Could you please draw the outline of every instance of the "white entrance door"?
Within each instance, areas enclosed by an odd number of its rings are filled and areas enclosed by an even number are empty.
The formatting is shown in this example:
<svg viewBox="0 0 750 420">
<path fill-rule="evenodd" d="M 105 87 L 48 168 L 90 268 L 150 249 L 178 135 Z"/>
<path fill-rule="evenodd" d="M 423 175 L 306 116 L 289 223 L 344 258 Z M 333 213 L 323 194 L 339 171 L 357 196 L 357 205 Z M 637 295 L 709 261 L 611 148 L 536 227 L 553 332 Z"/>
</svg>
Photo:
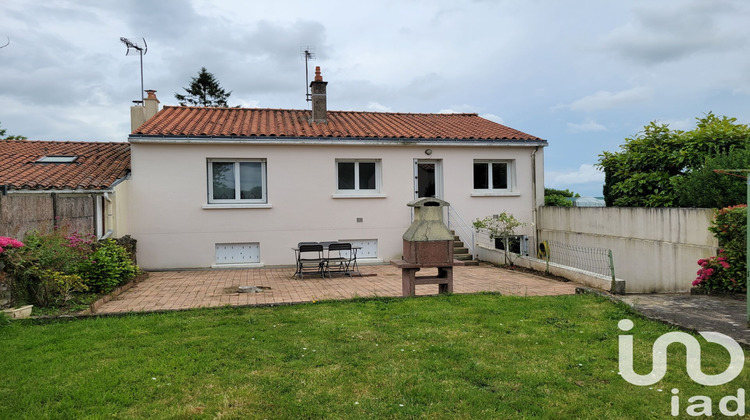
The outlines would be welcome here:
<svg viewBox="0 0 750 420">
<path fill-rule="evenodd" d="M 441 160 L 430 160 L 414 159 L 414 182 L 415 198 L 432 197 L 443 198 L 442 169 Z"/>
</svg>

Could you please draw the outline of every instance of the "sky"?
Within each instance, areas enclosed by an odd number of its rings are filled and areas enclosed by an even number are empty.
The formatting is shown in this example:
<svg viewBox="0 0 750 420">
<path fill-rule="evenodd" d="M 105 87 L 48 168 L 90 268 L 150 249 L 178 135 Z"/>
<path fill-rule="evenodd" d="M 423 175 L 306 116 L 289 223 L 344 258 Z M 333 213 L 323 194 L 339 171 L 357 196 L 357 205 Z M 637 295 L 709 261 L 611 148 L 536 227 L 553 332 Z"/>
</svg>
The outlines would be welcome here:
<svg viewBox="0 0 750 420">
<path fill-rule="evenodd" d="M 669 124 L 672 129 L 691 130 L 696 118 L 710 112 L 750 123 L 750 2 L 723 0 L 639 0 L 621 1 L 581 0 L 424 0 L 370 1 L 122 0 L 0 0 L 0 45 L 10 43 L 0 50 L 0 125 L 10 135 L 22 135 L 32 140 L 83 141 L 126 141 L 130 128 L 129 106 L 140 97 L 140 56 L 128 51 L 120 36 L 149 47 L 143 59 L 144 89 L 155 89 L 162 105 L 178 105 L 173 94 L 182 93 L 203 66 L 231 93 L 229 106 L 307 109 L 304 52 L 307 47 L 316 55 L 309 68 L 320 66 L 327 82 L 328 109 L 394 112 L 470 112 L 549 141 L 545 153 L 545 187 L 571 190 L 585 196 L 602 196 L 603 174 L 594 167 L 603 151 L 614 151 L 651 121 Z"/>
</svg>

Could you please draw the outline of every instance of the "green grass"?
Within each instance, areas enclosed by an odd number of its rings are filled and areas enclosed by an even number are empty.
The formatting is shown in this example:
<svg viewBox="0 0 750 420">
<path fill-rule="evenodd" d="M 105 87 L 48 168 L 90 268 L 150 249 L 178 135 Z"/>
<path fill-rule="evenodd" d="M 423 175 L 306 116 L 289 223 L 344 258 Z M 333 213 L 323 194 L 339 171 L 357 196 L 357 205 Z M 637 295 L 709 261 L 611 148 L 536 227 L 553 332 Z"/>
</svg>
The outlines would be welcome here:
<svg viewBox="0 0 750 420">
<path fill-rule="evenodd" d="M 481 294 L 399 299 L 370 299 L 266 308 L 227 308 L 63 321 L 18 321 L 0 326 L 0 418 L 260 418 L 279 419 L 322 418 L 442 418 L 446 419 L 507 418 L 669 418 L 671 388 L 679 388 L 683 414 L 689 397 L 702 394 L 713 399 L 715 415 L 720 397 L 736 393 L 741 384 L 750 383 L 747 369 L 729 385 L 705 388 L 693 383 L 685 372 L 685 352 L 674 346 L 667 377 L 652 387 L 633 386 L 618 376 L 618 320 L 628 318 L 635 321 L 636 371 L 645 373 L 651 366 L 651 342 L 671 328 L 633 315 L 626 307 L 591 295 L 523 298 Z M 702 341 L 704 372 L 719 373 L 729 364 L 726 351 Z"/>
</svg>

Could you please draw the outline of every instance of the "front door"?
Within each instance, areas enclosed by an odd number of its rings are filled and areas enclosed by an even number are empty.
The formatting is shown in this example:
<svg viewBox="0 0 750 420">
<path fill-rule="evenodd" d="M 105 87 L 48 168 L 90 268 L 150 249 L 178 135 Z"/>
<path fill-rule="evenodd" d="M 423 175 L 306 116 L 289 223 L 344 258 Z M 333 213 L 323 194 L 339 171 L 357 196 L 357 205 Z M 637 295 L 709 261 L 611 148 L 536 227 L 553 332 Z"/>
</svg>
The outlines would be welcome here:
<svg viewBox="0 0 750 420">
<path fill-rule="evenodd" d="M 414 163 L 415 193 L 415 199 L 426 197 L 431 197 L 442 198 L 443 193 L 442 188 L 442 169 L 440 160 L 427 160 L 415 159 Z"/>
</svg>

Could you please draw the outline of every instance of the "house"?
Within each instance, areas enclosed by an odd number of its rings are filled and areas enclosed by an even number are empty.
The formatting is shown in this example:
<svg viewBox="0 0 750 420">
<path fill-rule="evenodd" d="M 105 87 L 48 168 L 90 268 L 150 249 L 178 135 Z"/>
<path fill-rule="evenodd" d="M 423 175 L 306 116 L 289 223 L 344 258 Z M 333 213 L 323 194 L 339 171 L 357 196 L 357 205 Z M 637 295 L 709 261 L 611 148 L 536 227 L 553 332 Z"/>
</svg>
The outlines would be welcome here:
<svg viewBox="0 0 750 420">
<path fill-rule="evenodd" d="M 130 173 L 130 144 L 124 143 L 32 141 L 24 140 L 0 140 L 0 236 L 22 237 L 29 230 L 50 231 L 55 225 L 84 234 L 94 234 L 100 238 L 126 235 L 125 203 L 126 183 Z"/>
<path fill-rule="evenodd" d="M 543 204 L 543 149 L 547 141 L 471 114 L 426 114 L 332 111 L 327 110 L 326 84 L 317 68 L 312 87 L 312 110 L 220 108 L 166 106 L 158 112 L 158 101 L 152 90 L 145 104 L 147 122 L 134 129 L 130 136 L 133 173 L 129 193 L 129 219 L 132 236 L 139 241 L 139 263 L 145 269 L 207 267 L 250 267 L 294 264 L 292 248 L 302 241 L 347 240 L 360 247 L 359 259 L 379 262 L 401 257 L 402 235 L 412 221 L 408 203 L 417 197 L 435 196 L 450 202 L 453 221 L 460 217 L 467 222 L 505 211 L 528 223 L 527 234 L 532 234 L 536 207 Z"/>
</svg>

